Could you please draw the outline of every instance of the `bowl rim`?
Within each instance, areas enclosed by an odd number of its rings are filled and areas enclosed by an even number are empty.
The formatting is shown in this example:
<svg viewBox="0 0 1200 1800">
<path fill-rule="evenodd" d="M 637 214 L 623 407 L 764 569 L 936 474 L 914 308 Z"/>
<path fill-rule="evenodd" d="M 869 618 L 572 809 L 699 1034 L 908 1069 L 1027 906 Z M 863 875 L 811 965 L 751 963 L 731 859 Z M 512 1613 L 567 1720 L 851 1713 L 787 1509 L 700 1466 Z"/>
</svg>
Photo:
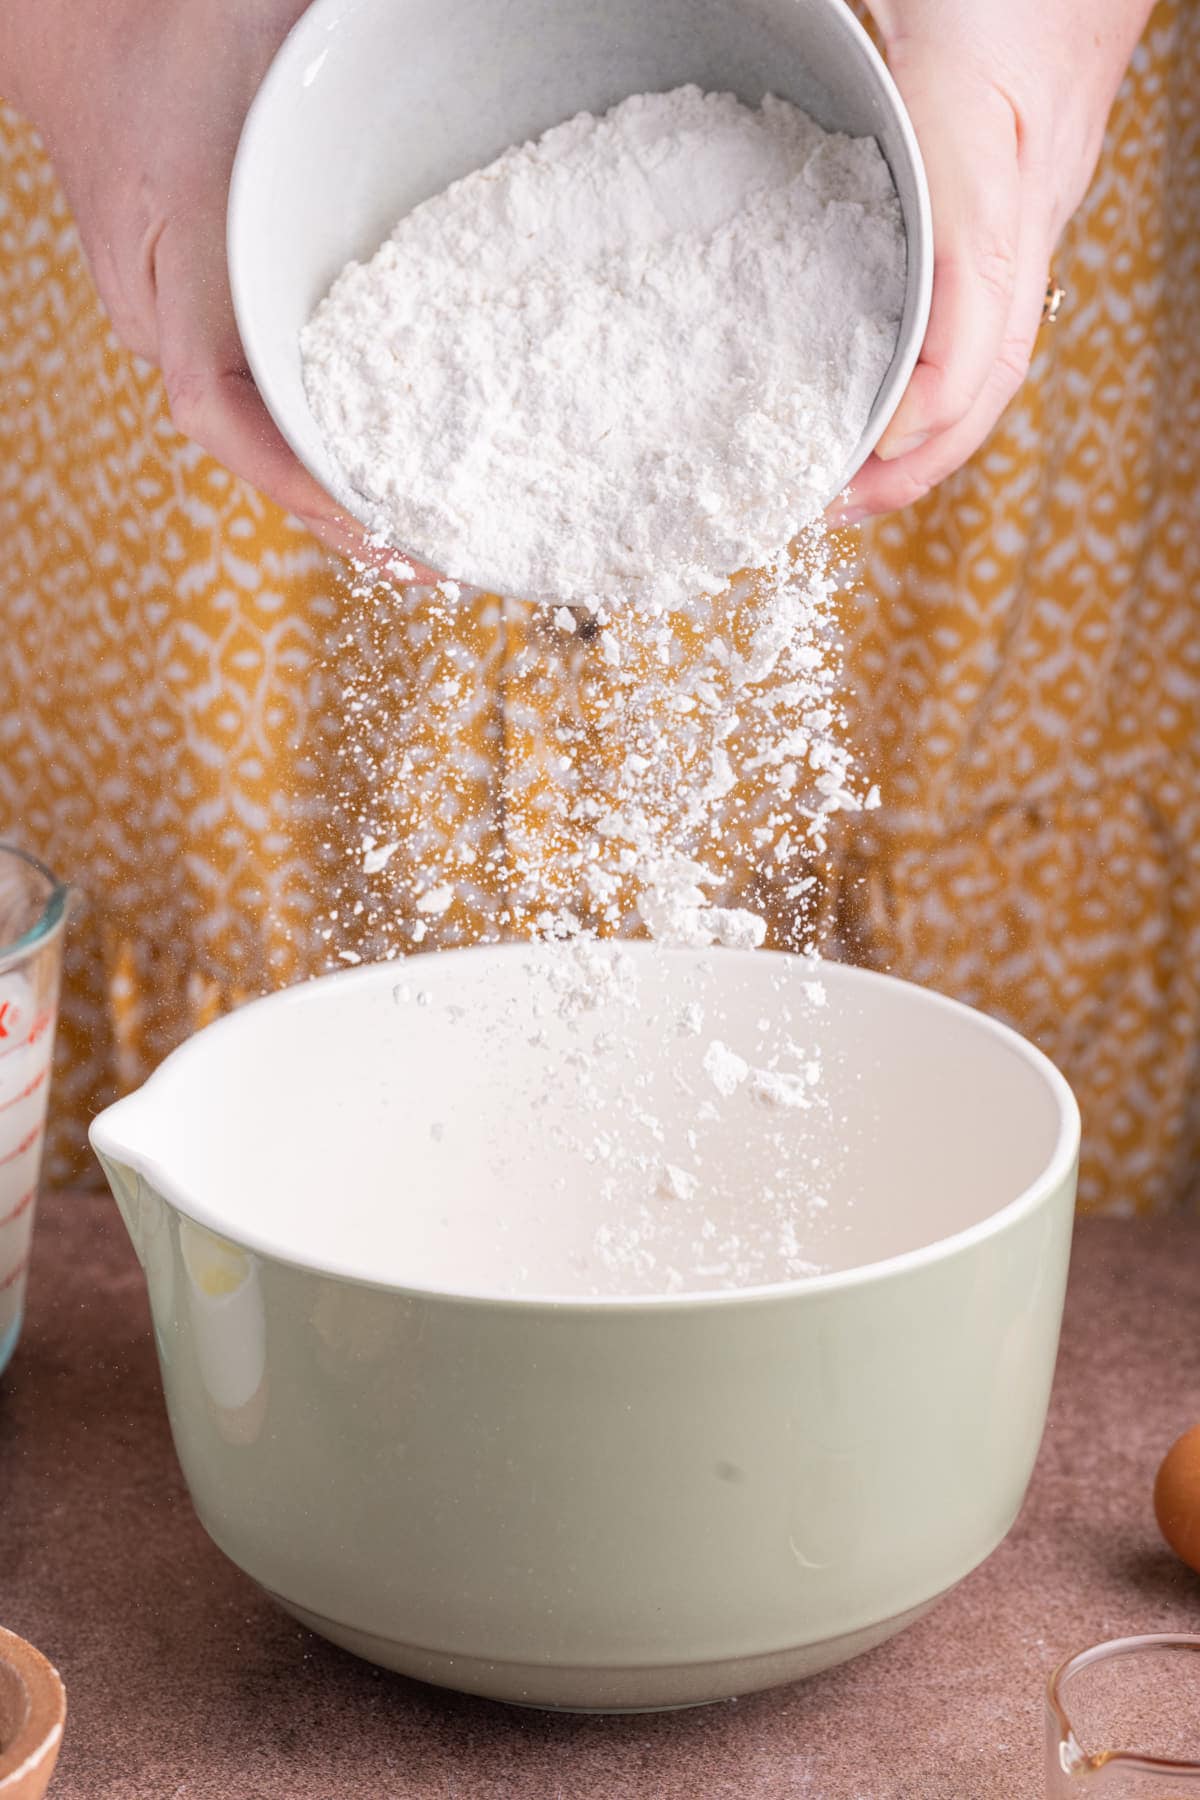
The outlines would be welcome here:
<svg viewBox="0 0 1200 1800">
<path fill-rule="evenodd" d="M 53 941 L 61 933 L 66 922 L 71 891 L 68 883 L 60 880 L 44 862 L 11 840 L 0 838 L 0 861 L 8 859 L 22 863 L 42 877 L 46 884 L 47 890 L 38 919 L 18 937 L 7 943 L 0 943 L 0 973 L 5 973 L 28 959 Z"/>
<path fill-rule="evenodd" d="M 27 1782 L 44 1771 L 47 1782 L 57 1756 L 64 1729 L 67 1708 L 65 1691 L 60 1675 L 52 1663 L 28 1641 L 0 1625 L 0 1662 L 12 1673 L 25 1697 L 25 1714 L 10 1742 L 0 1745 L 0 1800 L 7 1792 L 20 1793 Z M 43 1769 L 48 1758 L 51 1767 Z"/>
<path fill-rule="evenodd" d="M 262 325 L 249 301 L 240 246 L 254 235 L 249 219 L 255 155 L 279 95 L 288 92 L 298 73 L 305 86 L 325 55 L 322 43 L 354 13 L 353 0 L 311 0 L 278 46 L 251 101 L 240 132 L 229 183 L 224 233 L 229 283 L 239 337 L 249 371 L 264 405 L 288 446 L 306 470 L 374 539 L 374 527 L 364 515 L 365 503 L 327 453 L 320 468 L 292 434 L 289 410 L 279 404 L 264 343 L 277 337 Z M 915 190 L 914 219 L 905 218 L 907 263 L 901 325 L 912 304 L 912 321 L 906 341 L 899 334 L 893 356 L 876 392 L 864 430 L 851 452 L 828 503 L 832 506 L 865 465 L 897 410 L 918 363 L 927 331 L 932 299 L 934 250 L 932 210 L 923 156 L 910 115 L 886 61 L 867 30 L 843 0 L 809 0 L 820 7 L 846 38 L 853 42 L 880 93 L 904 149 Z M 485 572 L 437 571 L 441 578 L 480 592 L 505 594 L 505 584 L 491 581 Z M 385 545 L 397 557 L 436 569 L 421 545 Z M 558 605 L 559 595 L 525 592 L 520 597 L 534 604 Z"/>
<path fill-rule="evenodd" d="M 649 941 L 599 940 L 616 950 L 648 958 L 732 958 L 757 964 L 778 956 L 809 972 L 811 978 L 868 987 L 883 984 L 920 996 L 920 1004 L 971 1022 L 972 1026 L 1002 1043 L 1039 1076 L 1057 1107 L 1058 1125 L 1054 1146 L 1042 1168 L 1024 1189 L 985 1218 L 933 1242 L 850 1268 L 739 1288 L 699 1289 L 678 1293 L 591 1295 L 536 1293 L 530 1295 L 385 1281 L 348 1262 L 294 1253 L 255 1228 L 231 1230 L 230 1223 L 151 1155 L 128 1152 L 121 1129 L 152 1101 L 155 1086 L 176 1075 L 202 1039 L 233 1030 L 248 1007 L 280 1010 L 302 1003 L 313 988 L 394 982 L 413 959 L 377 962 L 321 975 L 259 998 L 205 1026 L 172 1052 L 139 1088 L 93 1118 L 88 1135 L 115 1192 L 120 1192 L 109 1165 L 122 1166 L 144 1180 L 170 1208 L 238 1249 L 290 1269 L 421 1302 L 578 1314 L 681 1312 L 791 1301 L 801 1294 L 816 1297 L 873 1285 L 966 1253 L 1023 1222 L 1073 1181 L 1079 1154 L 1082 1120 L 1074 1092 L 1054 1062 L 1022 1035 L 985 1012 L 916 983 L 846 963 L 819 961 L 782 951 L 725 949 L 705 951 L 661 947 Z M 484 946 L 463 946 L 436 952 L 437 962 L 485 955 L 520 956 L 545 947 L 518 942 Z"/>
</svg>

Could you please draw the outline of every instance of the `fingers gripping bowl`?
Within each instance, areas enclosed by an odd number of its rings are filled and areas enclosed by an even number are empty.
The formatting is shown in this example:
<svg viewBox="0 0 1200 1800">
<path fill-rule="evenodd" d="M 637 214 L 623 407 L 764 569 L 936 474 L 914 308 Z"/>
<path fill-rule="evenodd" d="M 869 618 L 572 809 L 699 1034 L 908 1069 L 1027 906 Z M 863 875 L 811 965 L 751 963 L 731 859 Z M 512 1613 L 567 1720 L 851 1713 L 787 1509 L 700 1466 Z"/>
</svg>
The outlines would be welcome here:
<svg viewBox="0 0 1200 1800">
<path fill-rule="evenodd" d="M 92 1131 L 146 1272 L 175 1443 L 200 1516 L 219 1547 L 297 1616 L 342 1645 L 410 1675 L 511 1701 L 584 1710 L 658 1707 L 707 1701 L 800 1677 L 862 1652 L 915 1617 L 994 1549 L 1016 1516 L 1040 1441 L 1055 1356 L 1072 1216 L 1079 1117 L 1067 1086 L 1041 1054 L 983 1015 L 886 977 L 830 966 L 815 1020 L 812 966 L 787 956 L 619 948 L 634 989 L 575 1019 L 557 1005 L 548 951 L 465 950 L 328 977 L 253 1004 L 202 1032 Z M 629 1116 L 629 1094 L 662 1125 L 661 1156 L 702 1170 L 701 1209 L 716 1233 L 760 1248 L 745 1287 L 687 1250 L 697 1224 L 682 1188 L 620 1178 L 585 1153 L 597 1121 Z M 773 1113 L 748 1082 L 713 1105 L 711 1042 L 763 1068 L 820 1031 L 823 1103 Z M 816 1274 L 790 1278 L 766 1198 L 789 1168 L 823 1204 L 796 1205 Z M 657 1261 L 600 1257 L 597 1230 L 636 1219 Z M 679 1029 L 701 1007 L 703 1031 Z"/>
<path fill-rule="evenodd" d="M 300 332 L 346 262 L 369 260 L 403 214 L 502 153 L 583 110 L 600 113 L 634 93 L 661 93 L 690 83 L 758 105 L 768 91 L 795 102 L 825 128 L 878 140 L 899 192 L 907 249 L 906 293 L 895 350 L 859 442 L 828 494 L 830 500 L 873 449 L 900 399 L 916 361 L 928 317 L 933 243 L 924 175 L 910 123 L 884 65 L 843 0 L 666 0 L 651 7 L 620 0 L 599 9 L 581 0 L 513 0 L 501 17 L 483 0 L 466 0 L 448 11 L 433 0 L 316 0 L 277 55 L 247 119 L 231 184 L 228 241 L 232 291 L 246 357 L 267 405 L 300 460 L 357 518 L 370 525 L 375 514 L 331 456 L 305 394 Z M 473 545 L 472 567 L 448 567 L 433 542 L 397 546 L 456 580 L 509 591 L 502 569 L 483 566 Z M 558 601 L 563 595 L 521 588 L 526 598 Z M 803 307 L 796 302 L 796 332 L 805 332 Z M 798 490 L 803 446 L 797 445 Z"/>
</svg>

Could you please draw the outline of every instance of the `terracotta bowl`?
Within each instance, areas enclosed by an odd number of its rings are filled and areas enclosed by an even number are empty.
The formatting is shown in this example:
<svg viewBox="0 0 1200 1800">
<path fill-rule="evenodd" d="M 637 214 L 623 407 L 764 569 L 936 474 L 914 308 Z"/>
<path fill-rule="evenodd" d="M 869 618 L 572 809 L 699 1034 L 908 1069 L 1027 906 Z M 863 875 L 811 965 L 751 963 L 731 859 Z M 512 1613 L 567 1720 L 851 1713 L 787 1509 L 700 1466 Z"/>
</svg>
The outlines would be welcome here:
<svg viewBox="0 0 1200 1800">
<path fill-rule="evenodd" d="M 41 1800 L 50 1783 L 58 1757 L 66 1713 L 66 1694 L 56 1669 L 31 1644 L 0 1627 L 0 1800 Z"/>
</svg>

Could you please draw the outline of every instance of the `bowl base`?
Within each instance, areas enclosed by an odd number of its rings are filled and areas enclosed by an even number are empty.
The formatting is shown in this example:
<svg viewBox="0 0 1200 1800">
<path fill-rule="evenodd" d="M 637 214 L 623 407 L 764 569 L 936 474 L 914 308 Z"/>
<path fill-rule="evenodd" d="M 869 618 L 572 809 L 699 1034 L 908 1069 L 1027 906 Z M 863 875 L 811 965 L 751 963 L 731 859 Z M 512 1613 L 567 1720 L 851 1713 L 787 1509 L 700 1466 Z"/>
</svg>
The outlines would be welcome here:
<svg viewBox="0 0 1200 1800">
<path fill-rule="evenodd" d="M 819 1642 L 770 1653 L 701 1662 L 627 1666 L 568 1666 L 491 1660 L 468 1655 L 456 1656 L 387 1638 L 329 1619 L 268 1590 L 277 1604 L 312 1631 L 374 1664 L 423 1682 L 533 1710 L 613 1714 L 676 1710 L 730 1700 L 809 1677 L 867 1652 L 915 1621 L 935 1604 L 940 1595 L 889 1619 Z"/>
<path fill-rule="evenodd" d="M 0 1333 L 0 1374 L 4 1371 L 14 1352 L 20 1335 L 22 1324 L 22 1317 L 19 1312 Z"/>
</svg>

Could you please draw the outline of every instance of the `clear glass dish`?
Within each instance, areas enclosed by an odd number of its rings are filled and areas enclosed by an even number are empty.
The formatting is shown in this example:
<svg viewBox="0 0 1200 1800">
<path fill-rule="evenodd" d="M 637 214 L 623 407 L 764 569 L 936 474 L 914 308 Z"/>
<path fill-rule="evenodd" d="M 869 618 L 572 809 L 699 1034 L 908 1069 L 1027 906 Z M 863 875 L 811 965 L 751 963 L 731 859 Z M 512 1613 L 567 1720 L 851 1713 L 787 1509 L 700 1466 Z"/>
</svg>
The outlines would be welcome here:
<svg viewBox="0 0 1200 1800">
<path fill-rule="evenodd" d="M 1063 1662 L 1049 1679 L 1046 1704 L 1046 1800 L 1185 1800 L 1200 1793 L 1200 1635 L 1148 1635 L 1113 1640 L 1082 1651 Z"/>
<path fill-rule="evenodd" d="M 0 1371 L 8 1363 L 20 1332 L 40 1168 L 60 982 L 62 939 L 68 908 L 69 891 L 43 864 L 13 845 L 0 842 Z"/>
</svg>

